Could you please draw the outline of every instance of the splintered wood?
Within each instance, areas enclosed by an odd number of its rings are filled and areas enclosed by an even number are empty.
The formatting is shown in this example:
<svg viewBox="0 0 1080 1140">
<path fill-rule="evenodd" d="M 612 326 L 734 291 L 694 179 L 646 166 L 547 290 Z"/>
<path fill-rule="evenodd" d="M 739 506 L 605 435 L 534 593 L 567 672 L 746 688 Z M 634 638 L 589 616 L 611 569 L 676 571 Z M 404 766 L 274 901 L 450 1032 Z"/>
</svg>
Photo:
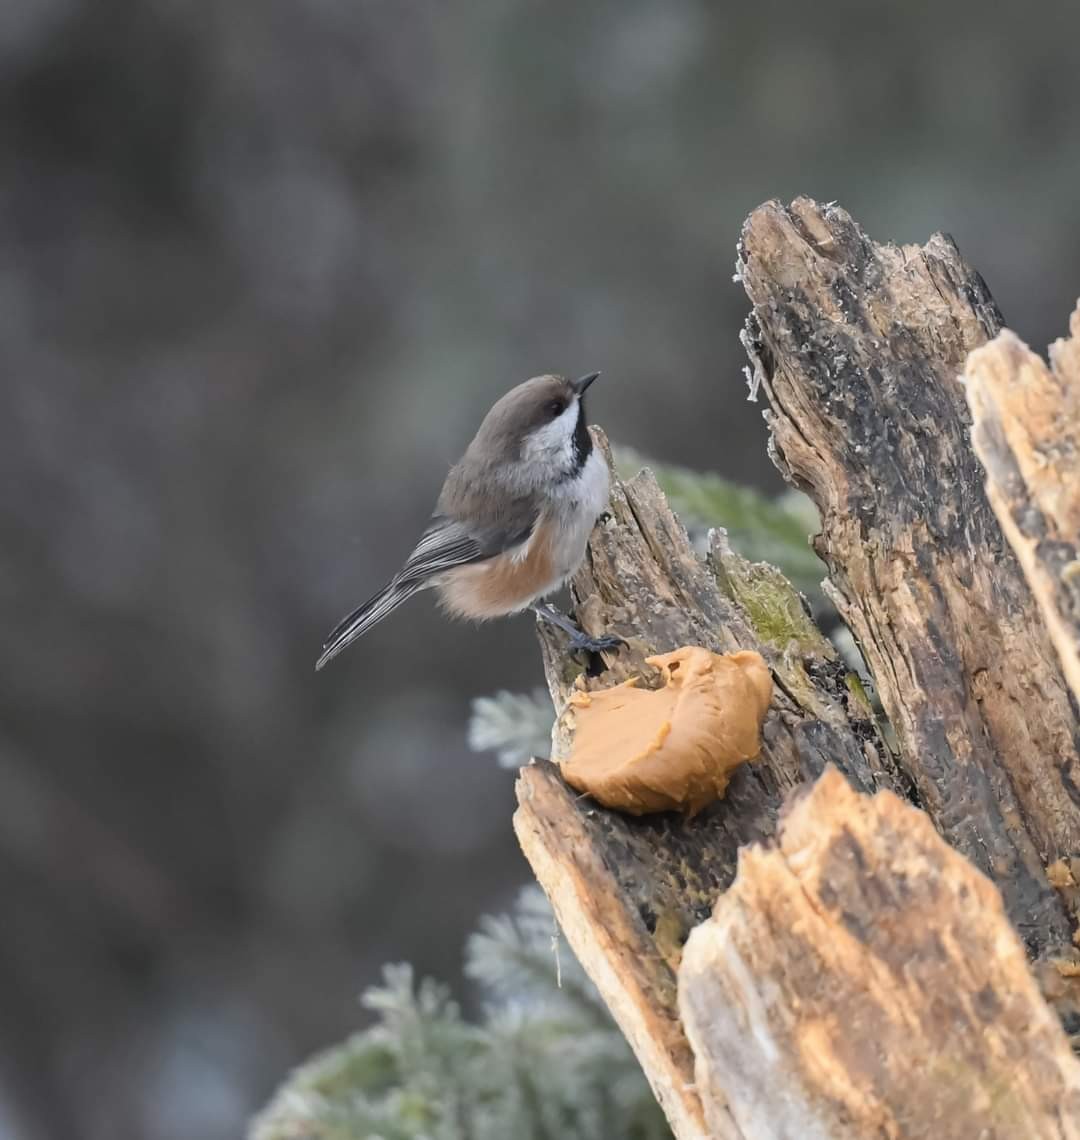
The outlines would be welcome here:
<svg viewBox="0 0 1080 1140">
<path fill-rule="evenodd" d="M 711 1131 L 706 1129 L 701 1103 L 693 1086 L 693 1059 L 677 1013 L 673 964 L 651 942 L 648 931 L 604 861 L 604 847 L 590 832 L 596 814 L 575 811 L 575 799 L 551 765 L 523 769 L 518 785 L 519 808 L 514 817 L 515 832 L 524 853 L 551 902 L 561 931 L 603 998 L 635 1054 L 678 1140 L 742 1140 L 720 1109 L 715 1112 Z"/>
<path fill-rule="evenodd" d="M 973 445 L 987 472 L 987 496 L 1030 584 L 1074 694 L 1080 699 L 1080 306 L 1070 320 L 1071 337 L 1057 341 L 1050 349 L 1050 368 L 1012 333 L 1004 330 L 993 342 L 968 356 L 965 387 L 974 419 Z"/>
<path fill-rule="evenodd" d="M 777 846 L 743 851 L 736 880 L 717 905 L 713 917 L 690 934 L 679 975 L 679 1006 L 696 1059 L 696 1087 L 714 1135 L 729 1135 L 732 1120 L 742 1140 L 1071 1140 L 1080 1139 L 1080 1065 L 1030 975 L 1022 944 L 1009 926 L 996 888 L 938 836 L 926 815 L 887 792 L 862 797 L 831 769 L 782 819 Z"/>
</svg>

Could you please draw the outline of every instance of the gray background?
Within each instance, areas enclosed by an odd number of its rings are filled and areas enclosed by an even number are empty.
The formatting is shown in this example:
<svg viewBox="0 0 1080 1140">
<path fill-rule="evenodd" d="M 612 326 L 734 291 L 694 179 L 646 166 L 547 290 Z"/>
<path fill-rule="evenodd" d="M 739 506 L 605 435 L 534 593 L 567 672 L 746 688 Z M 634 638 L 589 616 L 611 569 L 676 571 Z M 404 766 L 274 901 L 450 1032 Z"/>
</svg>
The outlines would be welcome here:
<svg viewBox="0 0 1080 1140">
<path fill-rule="evenodd" d="M 390 959 L 454 980 L 463 937 L 481 911 L 504 908 L 527 873 L 511 837 L 512 777 L 464 746 L 469 697 L 541 679 L 528 619 L 479 630 L 446 624 L 420 599 L 316 678 L 311 665 L 326 630 L 394 568 L 425 520 L 443 476 L 490 403 L 514 382 L 541 371 L 604 371 L 590 410 L 614 438 L 644 451 L 774 489 L 758 407 L 746 404 L 737 336 L 747 303 L 730 277 L 741 219 L 767 196 L 837 198 L 878 238 L 916 241 L 945 228 L 985 276 L 1015 330 L 1038 347 L 1061 332 L 1080 288 L 1080 22 L 1075 5 L 764 0 L 751 4 L 672 0 L 441 3 L 400 0 L 11 0 L 0 6 L 0 892 L 0 1135 L 6 1140 L 227 1140 L 291 1064 L 363 1022 L 355 997 Z"/>
</svg>

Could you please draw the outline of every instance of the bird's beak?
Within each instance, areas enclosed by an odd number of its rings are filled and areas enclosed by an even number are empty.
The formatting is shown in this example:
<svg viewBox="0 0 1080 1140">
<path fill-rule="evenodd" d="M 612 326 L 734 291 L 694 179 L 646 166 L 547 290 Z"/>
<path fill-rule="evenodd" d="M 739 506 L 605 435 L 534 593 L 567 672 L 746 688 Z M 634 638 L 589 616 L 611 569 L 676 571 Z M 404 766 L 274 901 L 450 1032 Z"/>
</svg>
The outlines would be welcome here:
<svg viewBox="0 0 1080 1140">
<path fill-rule="evenodd" d="M 572 386 L 579 397 L 582 396 L 589 387 L 601 374 L 600 372 L 595 372 L 584 376 L 573 382 Z"/>
</svg>

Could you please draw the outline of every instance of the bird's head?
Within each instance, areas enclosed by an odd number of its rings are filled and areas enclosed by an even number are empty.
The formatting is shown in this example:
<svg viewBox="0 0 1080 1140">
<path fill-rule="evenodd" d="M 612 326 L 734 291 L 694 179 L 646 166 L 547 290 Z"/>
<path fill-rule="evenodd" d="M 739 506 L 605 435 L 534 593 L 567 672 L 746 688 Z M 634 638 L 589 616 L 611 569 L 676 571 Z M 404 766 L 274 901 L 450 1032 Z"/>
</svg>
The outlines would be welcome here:
<svg viewBox="0 0 1080 1140">
<path fill-rule="evenodd" d="M 512 389 L 495 404 L 483 422 L 470 448 L 474 458 L 487 458 L 520 466 L 522 482 L 541 484 L 546 480 L 569 478 L 579 471 L 592 451 L 592 441 L 588 432 L 583 395 L 600 373 L 590 373 L 576 380 L 554 375 L 542 375 L 528 380 Z"/>
</svg>

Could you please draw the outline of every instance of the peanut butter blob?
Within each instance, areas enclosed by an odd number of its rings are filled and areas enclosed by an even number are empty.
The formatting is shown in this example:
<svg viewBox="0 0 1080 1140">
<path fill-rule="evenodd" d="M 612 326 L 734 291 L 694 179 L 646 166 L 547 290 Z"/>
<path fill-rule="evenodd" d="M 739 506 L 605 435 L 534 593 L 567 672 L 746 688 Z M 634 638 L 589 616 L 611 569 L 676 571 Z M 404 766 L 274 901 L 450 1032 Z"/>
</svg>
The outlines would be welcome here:
<svg viewBox="0 0 1080 1140">
<path fill-rule="evenodd" d="M 571 753 L 560 765 L 564 778 L 575 789 L 589 794 L 607 807 L 637 815 L 678 809 L 692 815 L 724 794 L 734 768 L 759 756 L 761 727 L 772 696 L 772 678 L 764 659 L 752 650 L 720 655 L 692 645 L 646 660 L 663 671 L 663 687 L 655 691 L 637 688 L 635 678 L 607 690 L 574 693 L 569 702 L 576 723 Z"/>
</svg>

